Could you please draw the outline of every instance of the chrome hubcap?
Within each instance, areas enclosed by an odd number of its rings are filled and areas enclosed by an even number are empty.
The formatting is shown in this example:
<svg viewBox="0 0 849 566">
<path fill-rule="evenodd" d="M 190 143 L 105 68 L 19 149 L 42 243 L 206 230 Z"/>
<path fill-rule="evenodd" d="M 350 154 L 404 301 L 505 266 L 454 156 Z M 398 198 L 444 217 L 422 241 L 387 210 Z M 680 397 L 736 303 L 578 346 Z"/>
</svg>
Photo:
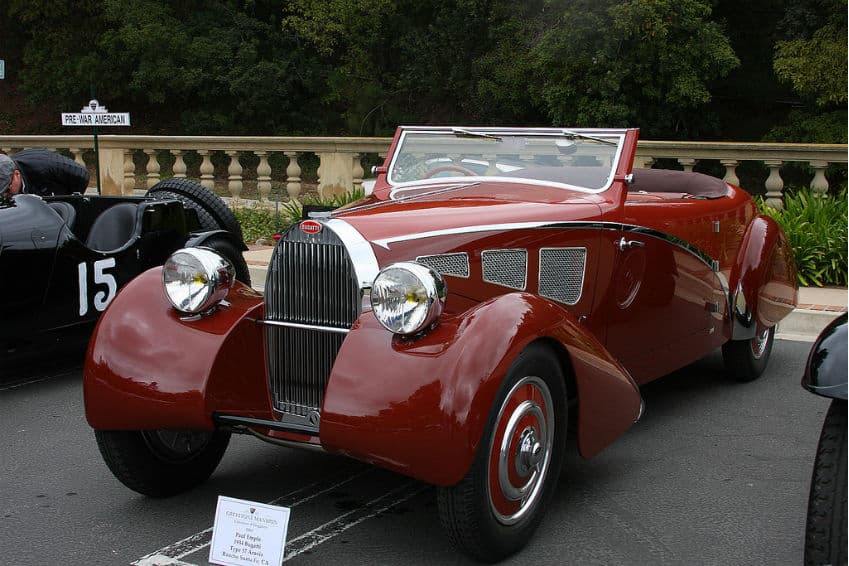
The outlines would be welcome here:
<svg viewBox="0 0 849 566">
<path fill-rule="evenodd" d="M 550 464 L 555 424 L 551 394 L 546 383 L 540 378 L 530 376 L 522 379 L 512 387 L 500 408 L 489 450 L 488 479 L 487 485 L 491 511 L 499 522 L 506 525 L 513 525 L 520 521 L 534 509 L 540 499 Z"/>
</svg>

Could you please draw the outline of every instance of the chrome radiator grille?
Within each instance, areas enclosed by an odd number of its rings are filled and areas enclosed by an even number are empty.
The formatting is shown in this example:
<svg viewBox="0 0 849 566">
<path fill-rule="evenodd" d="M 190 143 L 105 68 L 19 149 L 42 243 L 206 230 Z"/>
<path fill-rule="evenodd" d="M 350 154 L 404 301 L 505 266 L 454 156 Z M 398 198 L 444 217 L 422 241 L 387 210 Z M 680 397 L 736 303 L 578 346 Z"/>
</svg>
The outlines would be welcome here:
<svg viewBox="0 0 849 566">
<path fill-rule="evenodd" d="M 296 226 L 284 234 L 273 253 L 265 286 L 267 327 L 265 331 L 267 360 L 273 408 L 280 413 L 281 420 L 317 432 L 325 389 L 331 368 L 347 331 L 359 315 L 361 297 L 353 266 L 343 242 L 329 229 L 325 228 L 317 234 L 306 234 Z"/>
</svg>

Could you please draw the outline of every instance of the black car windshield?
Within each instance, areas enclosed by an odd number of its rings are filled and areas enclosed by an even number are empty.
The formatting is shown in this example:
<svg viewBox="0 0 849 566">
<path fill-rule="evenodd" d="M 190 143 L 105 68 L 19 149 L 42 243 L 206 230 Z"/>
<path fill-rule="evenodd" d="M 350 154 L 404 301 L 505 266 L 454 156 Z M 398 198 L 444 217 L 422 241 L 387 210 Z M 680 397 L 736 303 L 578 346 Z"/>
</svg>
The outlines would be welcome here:
<svg viewBox="0 0 849 566">
<path fill-rule="evenodd" d="M 416 185 L 442 182 L 494 180 L 536 184 L 597 192 L 610 187 L 619 158 L 625 130 L 497 128 L 404 128 L 389 167 L 388 182 L 393 185 Z"/>
</svg>

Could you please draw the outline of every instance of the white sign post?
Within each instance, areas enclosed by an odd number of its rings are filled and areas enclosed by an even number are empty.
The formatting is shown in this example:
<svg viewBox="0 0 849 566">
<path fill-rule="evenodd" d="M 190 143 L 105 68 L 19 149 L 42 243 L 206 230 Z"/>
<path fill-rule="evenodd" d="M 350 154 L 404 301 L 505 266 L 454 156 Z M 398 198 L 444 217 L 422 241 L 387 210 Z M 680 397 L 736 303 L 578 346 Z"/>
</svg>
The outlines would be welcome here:
<svg viewBox="0 0 849 566">
<path fill-rule="evenodd" d="M 101 106 L 96 99 L 92 99 L 79 113 L 62 113 L 62 126 L 86 126 L 93 127 L 93 133 L 94 141 L 96 182 L 98 195 L 101 193 L 98 138 L 97 135 L 97 126 L 130 126 L 130 113 L 110 113 L 105 106 Z"/>
<path fill-rule="evenodd" d="M 257 503 L 223 496 L 219 496 L 216 511 L 209 557 L 209 563 L 226 566 L 278 566 L 282 563 L 290 513 L 290 508 Z"/>
</svg>

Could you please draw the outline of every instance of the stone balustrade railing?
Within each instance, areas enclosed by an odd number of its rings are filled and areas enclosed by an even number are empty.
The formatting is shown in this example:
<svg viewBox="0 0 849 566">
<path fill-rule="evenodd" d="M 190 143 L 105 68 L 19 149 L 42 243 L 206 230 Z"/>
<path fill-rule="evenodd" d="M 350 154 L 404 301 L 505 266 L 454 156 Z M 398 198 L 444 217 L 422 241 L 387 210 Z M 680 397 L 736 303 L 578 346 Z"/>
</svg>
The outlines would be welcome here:
<svg viewBox="0 0 849 566">
<path fill-rule="evenodd" d="M 167 151 L 170 176 L 196 178 L 211 191 L 226 182 L 226 192 L 235 199 L 240 199 L 246 174 L 242 161 L 258 162 L 249 176 L 255 180 L 259 200 L 270 199 L 272 177 L 283 179 L 288 197 L 296 201 L 301 197 L 303 186 L 300 158 L 307 154 L 317 155 L 319 162 L 317 173 L 319 194 L 325 196 L 351 190 L 362 185 L 364 174 L 362 158 L 368 155 L 377 159 L 385 157 L 391 138 L 333 137 L 229 137 L 100 135 L 99 140 L 101 192 L 108 195 L 134 194 L 140 176 L 147 188 L 159 181 L 164 171 L 159 158 Z M 824 173 L 829 164 L 847 164 L 847 146 L 840 144 L 809 144 L 704 142 L 639 141 L 635 163 L 639 167 L 650 167 L 658 160 L 675 160 L 684 170 L 691 170 L 702 161 L 718 162 L 725 169 L 724 180 L 738 185 L 737 167 L 746 161 L 762 162 L 770 171 L 764 183 L 767 203 L 781 208 L 784 183 L 781 171 L 784 164 L 801 162 L 814 170 L 808 185 L 815 190 L 825 193 L 830 185 Z M 65 136 L 0 136 L 0 150 L 7 153 L 30 147 L 44 147 L 56 150 L 66 150 L 79 162 L 85 164 L 83 154 L 94 147 L 92 136 L 69 135 Z M 226 175 L 216 174 L 211 156 L 217 152 L 227 164 Z M 284 171 L 273 171 L 269 159 L 274 153 L 286 157 Z M 189 172 L 186 163 L 187 154 L 195 154 L 196 170 Z M 146 163 L 137 167 L 136 156 L 140 151 L 147 155 Z"/>
</svg>

